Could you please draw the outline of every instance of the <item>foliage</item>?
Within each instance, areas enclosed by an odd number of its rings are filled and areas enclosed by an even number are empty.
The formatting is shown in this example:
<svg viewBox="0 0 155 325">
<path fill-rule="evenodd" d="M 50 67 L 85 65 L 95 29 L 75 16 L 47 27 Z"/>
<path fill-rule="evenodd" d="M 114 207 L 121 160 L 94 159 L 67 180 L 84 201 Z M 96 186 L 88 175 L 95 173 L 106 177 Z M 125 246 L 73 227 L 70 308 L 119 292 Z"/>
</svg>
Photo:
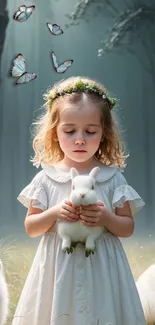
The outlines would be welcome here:
<svg viewBox="0 0 155 325">
<path fill-rule="evenodd" d="M 121 4 L 121 13 L 119 8 L 120 4 L 111 0 L 81 0 L 77 2 L 75 7 L 75 11 L 67 15 L 71 23 L 66 26 L 77 24 L 79 24 L 80 19 L 87 20 L 90 9 L 92 9 L 93 17 L 95 13 L 100 14 L 102 13 L 104 17 L 110 14 L 112 19 L 112 25 L 109 29 L 107 39 L 101 39 L 101 46 L 98 50 L 98 57 L 101 57 L 106 54 L 116 50 L 121 53 L 127 52 L 136 55 L 139 61 L 146 70 L 150 73 L 155 83 L 155 66 L 154 62 L 155 42 L 154 34 L 155 16 L 155 2 L 148 0 L 147 3 L 143 0 L 134 0 L 130 1 L 126 0 Z M 143 59 L 141 53 L 134 49 L 134 44 L 138 44 L 136 43 L 139 42 L 140 47 L 144 54 Z"/>
</svg>

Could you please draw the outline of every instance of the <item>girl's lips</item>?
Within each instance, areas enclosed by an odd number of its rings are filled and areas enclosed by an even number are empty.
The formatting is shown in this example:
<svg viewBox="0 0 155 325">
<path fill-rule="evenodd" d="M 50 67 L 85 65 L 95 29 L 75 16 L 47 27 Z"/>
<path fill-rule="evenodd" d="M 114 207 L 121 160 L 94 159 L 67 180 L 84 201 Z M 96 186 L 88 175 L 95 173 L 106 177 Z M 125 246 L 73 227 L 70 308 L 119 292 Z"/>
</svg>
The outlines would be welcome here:
<svg viewBox="0 0 155 325">
<path fill-rule="evenodd" d="M 76 150 L 73 152 L 87 152 L 84 150 Z"/>
</svg>

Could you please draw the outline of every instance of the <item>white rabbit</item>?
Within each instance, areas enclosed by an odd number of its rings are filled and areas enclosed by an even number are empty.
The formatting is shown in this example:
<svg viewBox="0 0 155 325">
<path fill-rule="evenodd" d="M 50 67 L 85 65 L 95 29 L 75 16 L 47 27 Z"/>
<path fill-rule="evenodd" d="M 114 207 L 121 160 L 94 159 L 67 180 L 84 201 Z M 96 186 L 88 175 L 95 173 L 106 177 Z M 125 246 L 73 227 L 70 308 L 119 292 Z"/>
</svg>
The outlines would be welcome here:
<svg viewBox="0 0 155 325">
<path fill-rule="evenodd" d="M 2 325 L 6 322 L 8 314 L 9 308 L 8 309 L 9 302 L 8 293 L 8 289 L 7 284 L 5 278 L 3 266 L 1 259 L 0 261 L 0 325 Z"/>
<path fill-rule="evenodd" d="M 85 243 L 85 255 L 88 256 L 91 254 L 94 254 L 95 246 L 95 240 L 100 236 L 103 231 L 103 227 L 92 227 L 86 226 L 79 221 L 71 223 L 72 222 L 65 222 L 59 219 L 58 224 L 58 233 L 62 240 L 62 249 L 64 252 L 71 253 L 73 250 L 73 248 L 77 242 L 81 242 Z M 97 202 L 97 198 L 95 190 L 95 179 L 96 175 L 100 169 L 99 167 L 94 167 L 88 175 L 79 175 L 78 171 L 74 168 L 71 168 L 72 190 L 70 196 L 70 200 L 73 204 L 77 206 L 84 205 L 94 204 Z"/>
<path fill-rule="evenodd" d="M 145 317 L 147 324 L 155 324 L 155 264 L 153 264 L 140 276 L 136 282 L 137 289 L 139 294 Z"/>
</svg>

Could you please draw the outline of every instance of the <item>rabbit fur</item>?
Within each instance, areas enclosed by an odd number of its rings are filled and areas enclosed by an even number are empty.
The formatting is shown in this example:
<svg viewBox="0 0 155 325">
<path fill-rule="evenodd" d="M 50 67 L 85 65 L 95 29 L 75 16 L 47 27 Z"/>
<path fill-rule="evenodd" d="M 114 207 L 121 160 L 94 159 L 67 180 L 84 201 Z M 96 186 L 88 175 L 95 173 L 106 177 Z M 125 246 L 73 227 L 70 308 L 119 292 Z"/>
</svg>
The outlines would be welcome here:
<svg viewBox="0 0 155 325">
<path fill-rule="evenodd" d="M 85 255 L 88 256 L 91 254 L 94 254 L 95 246 L 95 240 L 100 236 L 103 231 L 103 227 L 90 227 L 83 224 L 79 221 L 71 223 L 72 222 L 65 222 L 62 220 L 58 220 L 58 233 L 62 240 L 62 249 L 64 252 L 71 253 L 73 250 L 73 246 L 78 242 L 85 243 Z M 99 167 L 95 167 L 90 171 L 89 175 L 79 175 L 78 171 L 74 168 L 71 168 L 71 173 L 72 185 L 70 197 L 70 200 L 75 206 L 94 204 L 97 202 L 97 198 L 95 190 L 95 178 L 100 169 Z"/>
<path fill-rule="evenodd" d="M 155 324 L 155 263 L 148 268 L 146 270 L 138 279 L 136 282 L 136 284 L 139 295 L 144 313 L 147 324 Z"/>
<path fill-rule="evenodd" d="M 8 289 L 7 284 L 5 278 L 3 265 L 1 259 L 0 261 L 0 325 L 4 325 L 7 319 L 9 309 L 8 311 L 8 307 L 9 303 L 8 293 Z"/>
</svg>

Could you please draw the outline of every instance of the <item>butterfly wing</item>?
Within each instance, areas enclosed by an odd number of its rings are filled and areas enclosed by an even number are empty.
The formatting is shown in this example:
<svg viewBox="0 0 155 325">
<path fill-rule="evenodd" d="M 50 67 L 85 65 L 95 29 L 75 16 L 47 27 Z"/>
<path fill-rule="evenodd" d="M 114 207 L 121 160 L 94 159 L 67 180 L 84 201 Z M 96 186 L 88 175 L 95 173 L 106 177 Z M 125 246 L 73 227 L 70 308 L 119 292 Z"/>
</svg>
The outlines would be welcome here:
<svg viewBox="0 0 155 325">
<path fill-rule="evenodd" d="M 19 7 L 20 12 L 25 12 L 26 8 L 26 7 L 27 6 L 23 5 Z"/>
<path fill-rule="evenodd" d="M 19 78 L 18 79 L 16 82 L 16 84 L 20 84 L 27 83 L 35 79 L 37 76 L 35 73 L 28 73 L 26 72 Z"/>
<path fill-rule="evenodd" d="M 10 70 L 10 75 L 13 77 L 19 77 L 25 73 L 26 71 L 26 67 L 25 60 L 22 54 L 20 52 L 13 61 L 13 65 L 11 71 Z"/>
<path fill-rule="evenodd" d="M 60 65 L 58 66 L 57 71 L 59 73 L 64 73 L 68 68 L 68 67 L 72 65 L 73 61 L 74 60 L 68 60 L 66 61 Z"/>
<path fill-rule="evenodd" d="M 25 17 L 25 13 L 26 7 L 27 6 L 24 5 L 20 6 L 18 11 L 16 12 L 15 13 L 13 17 L 15 20 L 21 21 L 25 20 L 22 18 Z"/>
<path fill-rule="evenodd" d="M 74 60 L 68 60 L 64 62 L 63 65 L 67 67 L 67 68 L 72 65 L 73 61 Z"/>
<path fill-rule="evenodd" d="M 15 13 L 14 15 L 14 19 L 20 22 L 22 22 L 28 19 L 32 13 L 35 8 L 35 6 L 34 5 L 27 7 L 24 5 L 19 7 L 20 10 Z"/>
<path fill-rule="evenodd" d="M 26 8 L 26 12 L 27 20 L 33 12 L 35 8 L 35 5 L 33 5 Z"/>
<path fill-rule="evenodd" d="M 63 31 L 60 27 L 59 25 L 55 24 L 51 25 L 53 24 L 47 23 L 47 26 L 52 34 L 56 36 L 60 35 L 64 32 Z"/>
<path fill-rule="evenodd" d="M 66 68 L 63 64 L 59 66 L 58 67 L 56 70 L 57 73 L 63 73 L 67 70 L 67 66 Z"/>
<path fill-rule="evenodd" d="M 21 13 L 17 16 L 16 20 L 20 22 L 25 22 L 23 21 L 27 20 L 26 12 L 19 12 Z"/>
<path fill-rule="evenodd" d="M 21 13 L 22 12 L 19 11 L 15 12 L 15 13 L 13 17 L 15 20 L 18 20 L 18 18 Z"/>
<path fill-rule="evenodd" d="M 52 53 L 52 57 L 54 68 L 57 69 L 58 68 L 58 64 L 56 56 L 53 50 Z"/>
<path fill-rule="evenodd" d="M 55 24 L 51 25 L 53 26 L 53 34 L 57 36 L 58 35 L 59 35 L 63 34 L 63 30 L 61 29 L 59 25 Z"/>
</svg>

